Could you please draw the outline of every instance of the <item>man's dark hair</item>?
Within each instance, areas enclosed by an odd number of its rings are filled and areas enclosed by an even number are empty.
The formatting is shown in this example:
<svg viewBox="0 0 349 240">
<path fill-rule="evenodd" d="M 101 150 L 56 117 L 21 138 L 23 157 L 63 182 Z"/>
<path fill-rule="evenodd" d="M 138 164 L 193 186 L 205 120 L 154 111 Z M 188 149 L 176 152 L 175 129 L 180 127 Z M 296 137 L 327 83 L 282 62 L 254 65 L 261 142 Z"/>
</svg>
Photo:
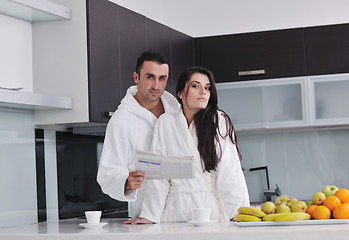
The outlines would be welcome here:
<svg viewBox="0 0 349 240">
<path fill-rule="evenodd" d="M 142 67 L 144 62 L 146 61 L 150 61 L 155 62 L 161 64 L 169 64 L 168 61 L 167 57 L 160 53 L 155 51 L 147 50 L 149 51 L 144 51 L 138 58 L 137 60 L 136 71 L 137 74 L 140 75 L 140 70 Z"/>
</svg>

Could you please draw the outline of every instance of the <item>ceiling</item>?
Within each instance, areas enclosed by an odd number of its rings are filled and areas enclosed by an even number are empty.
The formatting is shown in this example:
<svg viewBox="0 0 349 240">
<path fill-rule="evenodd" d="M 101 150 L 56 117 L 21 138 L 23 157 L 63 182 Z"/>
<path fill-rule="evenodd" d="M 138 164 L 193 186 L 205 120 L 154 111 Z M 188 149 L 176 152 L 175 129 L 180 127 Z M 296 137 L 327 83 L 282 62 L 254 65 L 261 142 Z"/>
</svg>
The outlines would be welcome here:
<svg viewBox="0 0 349 240">
<path fill-rule="evenodd" d="M 349 0 L 343 0 L 330 1 L 326 0 L 281 0 L 216 0 L 214 1 L 206 0 L 108 0 L 110 1 L 144 15 L 149 18 L 164 24 L 170 27 L 194 37 L 198 37 L 227 34 L 290 28 L 343 23 L 349 23 L 349 18 L 348 10 L 349 8 Z"/>
</svg>

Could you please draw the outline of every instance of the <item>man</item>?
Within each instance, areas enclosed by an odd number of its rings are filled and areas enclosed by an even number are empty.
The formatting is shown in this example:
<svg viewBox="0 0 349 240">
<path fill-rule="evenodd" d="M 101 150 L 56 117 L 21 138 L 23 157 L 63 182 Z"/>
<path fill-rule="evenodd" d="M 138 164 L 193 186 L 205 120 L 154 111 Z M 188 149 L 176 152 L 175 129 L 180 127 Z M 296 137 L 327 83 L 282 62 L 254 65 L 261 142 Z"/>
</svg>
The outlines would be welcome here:
<svg viewBox="0 0 349 240">
<path fill-rule="evenodd" d="M 137 86 L 131 86 L 107 125 L 106 134 L 97 176 L 97 180 L 101 187 L 103 192 L 107 194 L 111 197 L 120 201 L 126 201 L 131 202 L 130 215 L 135 218 L 139 216 L 140 211 L 143 198 L 143 193 L 146 187 L 143 181 L 146 173 L 135 171 L 134 153 L 137 151 L 143 151 L 148 152 L 152 141 L 153 129 L 158 117 L 165 112 L 175 113 L 179 110 L 179 105 L 175 97 L 165 91 L 165 89 L 169 75 L 169 66 L 167 60 L 161 54 L 151 51 L 146 51 L 141 54 L 137 60 L 136 71 L 132 75 Z"/>
</svg>

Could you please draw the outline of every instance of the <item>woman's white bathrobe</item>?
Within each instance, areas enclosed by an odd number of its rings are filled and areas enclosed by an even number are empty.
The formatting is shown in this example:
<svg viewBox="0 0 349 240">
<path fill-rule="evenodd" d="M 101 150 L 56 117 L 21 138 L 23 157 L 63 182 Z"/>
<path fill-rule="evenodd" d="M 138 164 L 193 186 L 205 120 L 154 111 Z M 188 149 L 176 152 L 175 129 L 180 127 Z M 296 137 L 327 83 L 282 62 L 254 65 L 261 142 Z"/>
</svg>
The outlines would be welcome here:
<svg viewBox="0 0 349 240">
<path fill-rule="evenodd" d="M 227 136 L 226 140 L 220 137 L 220 141 L 222 150 L 222 156 L 221 161 L 218 165 L 216 171 L 210 171 L 213 173 L 203 172 L 199 153 L 197 149 L 197 137 L 196 130 L 193 121 L 188 130 L 187 121 L 181 110 L 180 110 L 178 114 L 163 114 L 158 120 L 154 128 L 154 135 L 151 149 L 155 153 L 163 155 L 190 156 L 194 156 L 195 166 L 195 179 L 148 180 L 147 189 L 143 203 L 140 217 L 145 218 L 154 222 L 181 222 L 191 220 L 191 214 L 190 210 L 197 207 L 208 207 L 212 209 L 211 216 L 211 220 L 228 221 L 237 213 L 237 209 L 242 206 L 249 206 L 249 196 L 244 176 L 242 170 L 236 147 Z M 219 114 L 219 124 L 223 137 L 226 131 L 225 118 Z M 217 150 L 219 154 L 219 148 L 217 144 Z"/>
<path fill-rule="evenodd" d="M 150 111 L 140 105 L 134 97 L 137 91 L 137 86 L 131 86 L 107 125 L 106 134 L 98 170 L 97 180 L 101 187 L 103 192 L 107 194 L 111 197 L 120 201 L 125 201 L 132 202 L 129 210 L 132 217 L 138 217 L 141 207 L 143 199 L 143 194 L 146 184 L 143 184 L 141 188 L 133 191 L 124 192 L 124 186 L 130 171 L 135 171 L 134 154 L 137 151 L 149 151 L 153 136 L 153 129 L 157 119 Z M 165 91 L 161 97 L 161 99 L 166 113 L 178 113 L 179 105 L 175 97 Z"/>
</svg>

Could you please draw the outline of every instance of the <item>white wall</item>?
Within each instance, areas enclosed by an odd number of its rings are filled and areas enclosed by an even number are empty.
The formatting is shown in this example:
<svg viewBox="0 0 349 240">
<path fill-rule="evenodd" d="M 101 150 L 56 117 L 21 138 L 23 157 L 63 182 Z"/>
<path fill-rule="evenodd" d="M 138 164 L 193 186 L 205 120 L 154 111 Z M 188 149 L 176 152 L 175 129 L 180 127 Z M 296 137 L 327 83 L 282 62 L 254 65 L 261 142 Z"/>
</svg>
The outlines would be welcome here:
<svg viewBox="0 0 349 240">
<path fill-rule="evenodd" d="M 31 24 L 27 22 L 10 17 L 0 14 L 0 87 L 14 88 L 23 87 L 23 91 L 33 92 L 32 59 L 32 33 Z"/>
<path fill-rule="evenodd" d="M 345 0 L 327 1 L 329 0 L 264 0 L 218 0 L 214 1 L 200 0 L 149 0 L 145 1 L 141 0 L 109 0 L 146 16 L 147 17 L 194 37 L 228 34 L 269 30 L 331 24 L 345 23 L 349 23 L 349 15 L 347 10 L 349 9 L 349 1 Z"/>
</svg>

